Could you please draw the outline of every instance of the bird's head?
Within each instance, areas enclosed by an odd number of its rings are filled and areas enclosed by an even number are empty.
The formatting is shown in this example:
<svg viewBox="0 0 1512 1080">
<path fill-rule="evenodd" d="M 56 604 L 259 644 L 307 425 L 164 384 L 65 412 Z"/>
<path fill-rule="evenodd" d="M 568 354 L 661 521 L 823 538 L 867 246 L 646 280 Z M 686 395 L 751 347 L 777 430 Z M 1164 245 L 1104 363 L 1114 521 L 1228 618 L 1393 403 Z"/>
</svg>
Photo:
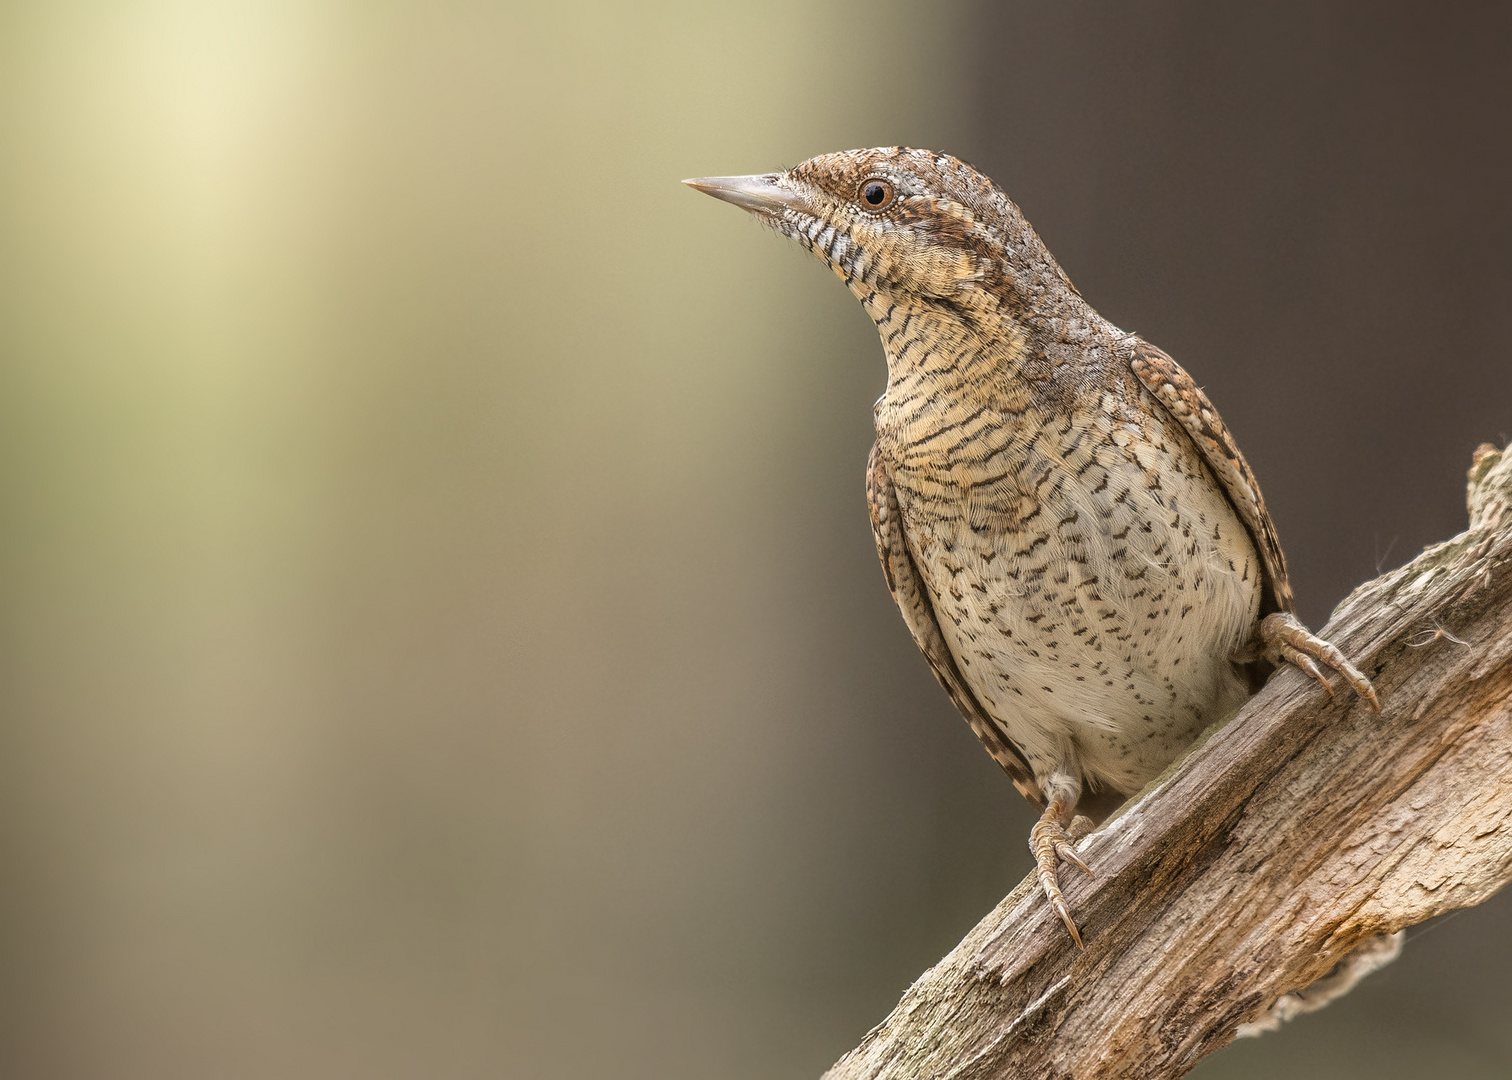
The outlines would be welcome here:
<svg viewBox="0 0 1512 1080">
<path fill-rule="evenodd" d="M 989 310 L 1020 314 L 1048 290 L 1069 289 L 1071 285 L 1012 202 L 984 176 L 957 158 L 925 150 L 893 147 L 833 153 L 814 157 L 787 171 L 759 175 L 689 179 L 685 184 L 747 210 L 760 220 L 799 242 L 828 264 L 869 309 L 899 301 L 938 307 L 967 318 Z"/>
</svg>

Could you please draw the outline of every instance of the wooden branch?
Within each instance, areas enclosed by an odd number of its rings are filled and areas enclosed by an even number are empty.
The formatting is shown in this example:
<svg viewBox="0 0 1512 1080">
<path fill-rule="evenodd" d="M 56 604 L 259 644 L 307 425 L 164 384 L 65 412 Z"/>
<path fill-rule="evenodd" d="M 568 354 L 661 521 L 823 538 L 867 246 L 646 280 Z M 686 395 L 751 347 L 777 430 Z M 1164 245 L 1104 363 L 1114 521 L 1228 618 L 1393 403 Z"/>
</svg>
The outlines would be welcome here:
<svg viewBox="0 0 1512 1080">
<path fill-rule="evenodd" d="M 1512 498 L 1512 454 L 1482 446 L 1469 473 L 1470 529 L 1356 590 L 1339 606 L 1324 633 L 1374 679 L 1384 706 L 1377 716 L 1345 690 L 1332 699 L 1294 668 L 1280 673 L 1227 724 L 1202 741 L 1079 848 L 1098 876 L 1061 875 L 1088 948 L 1078 952 L 1029 877 L 912 987 L 891 1015 L 828 1072 L 825 1078 L 1178 1078 L 1287 993 L 1317 980 L 1362 942 L 1452 909 L 1481 903 L 1512 879 Z"/>
</svg>

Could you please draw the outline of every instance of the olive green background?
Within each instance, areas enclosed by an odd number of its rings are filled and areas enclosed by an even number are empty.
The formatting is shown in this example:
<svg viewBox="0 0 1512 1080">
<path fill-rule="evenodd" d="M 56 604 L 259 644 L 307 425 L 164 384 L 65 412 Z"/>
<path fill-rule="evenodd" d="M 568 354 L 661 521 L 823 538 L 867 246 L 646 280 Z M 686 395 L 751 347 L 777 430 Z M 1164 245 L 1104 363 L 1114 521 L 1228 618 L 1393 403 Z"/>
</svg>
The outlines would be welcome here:
<svg viewBox="0 0 1512 1080">
<path fill-rule="evenodd" d="M 1262 480 L 1314 626 L 1351 585 L 1462 527 L 1462 477 L 1475 444 L 1511 435 L 1508 18 L 1492 6 L 1289 4 L 1238 13 L 1203 4 L 651 4 L 11 2 L 0 15 L 0 1076 L 23 1078 L 372 1077 L 817 1077 L 1027 871 L 1030 811 L 974 742 L 915 652 L 877 570 L 860 486 L 882 353 L 862 310 L 819 263 L 738 212 L 679 186 L 682 176 L 765 171 L 828 150 L 903 142 L 974 160 L 1019 201 L 1090 301 L 1185 363 L 1221 407 Z M 1196 1077 L 1505 1077 L 1512 1066 L 1512 904 L 1506 898 L 1414 931 L 1403 959 L 1333 1009 L 1207 1059 Z"/>
</svg>

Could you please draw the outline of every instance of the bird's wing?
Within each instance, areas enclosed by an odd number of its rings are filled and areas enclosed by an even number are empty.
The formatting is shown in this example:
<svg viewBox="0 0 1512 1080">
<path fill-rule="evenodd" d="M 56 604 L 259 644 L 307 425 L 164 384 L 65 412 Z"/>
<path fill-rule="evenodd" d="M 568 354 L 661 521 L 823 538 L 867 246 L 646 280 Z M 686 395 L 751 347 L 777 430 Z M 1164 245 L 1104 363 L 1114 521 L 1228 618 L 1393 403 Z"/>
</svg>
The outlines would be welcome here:
<svg viewBox="0 0 1512 1080">
<path fill-rule="evenodd" d="M 878 447 L 874 444 L 867 465 L 867 492 L 871 523 L 880 561 L 890 590 L 918 646 L 950 698 L 989 752 L 1026 798 L 1043 807 L 1045 801 L 1025 757 L 1000 732 L 965 683 L 943 637 L 932 606 L 905 539 L 898 499 Z"/>
<path fill-rule="evenodd" d="M 1215 407 L 1184 369 L 1161 350 L 1136 337 L 1130 366 L 1141 383 L 1187 432 L 1248 531 L 1262 563 L 1268 594 L 1262 598 L 1261 616 L 1276 611 L 1293 613 L 1294 601 L 1279 540 L 1256 479 Z"/>
</svg>

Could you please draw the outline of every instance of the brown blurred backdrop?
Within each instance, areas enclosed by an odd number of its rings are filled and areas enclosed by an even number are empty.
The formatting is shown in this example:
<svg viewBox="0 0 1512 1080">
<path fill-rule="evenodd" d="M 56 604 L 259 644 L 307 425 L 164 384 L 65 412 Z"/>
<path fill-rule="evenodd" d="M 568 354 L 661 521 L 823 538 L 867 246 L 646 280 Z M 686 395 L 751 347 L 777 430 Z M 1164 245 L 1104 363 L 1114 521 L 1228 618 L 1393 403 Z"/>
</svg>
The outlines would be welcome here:
<svg viewBox="0 0 1512 1080">
<path fill-rule="evenodd" d="M 886 595 L 866 523 L 860 478 L 884 367 L 872 327 L 838 282 L 794 246 L 676 183 L 684 175 L 768 170 L 826 150 L 889 143 L 935 146 L 974 160 L 1018 200 L 1091 302 L 1176 355 L 1213 394 L 1261 477 L 1314 625 L 1352 585 L 1462 526 L 1462 477 L 1475 443 L 1512 436 L 1512 359 L 1500 332 L 1512 292 L 1507 121 L 1512 23 L 1493 5 L 940 4 L 599 5 L 130 2 L 105 5 L 12 1 L 0 15 L 0 1077 L 816 1077 L 1026 872 L 1028 811 L 936 688 Z M 1512 1068 L 1512 903 L 1503 899 L 1414 932 L 1404 959 L 1326 1013 L 1213 1056 L 1196 1077 L 1505 1077 Z"/>
</svg>

